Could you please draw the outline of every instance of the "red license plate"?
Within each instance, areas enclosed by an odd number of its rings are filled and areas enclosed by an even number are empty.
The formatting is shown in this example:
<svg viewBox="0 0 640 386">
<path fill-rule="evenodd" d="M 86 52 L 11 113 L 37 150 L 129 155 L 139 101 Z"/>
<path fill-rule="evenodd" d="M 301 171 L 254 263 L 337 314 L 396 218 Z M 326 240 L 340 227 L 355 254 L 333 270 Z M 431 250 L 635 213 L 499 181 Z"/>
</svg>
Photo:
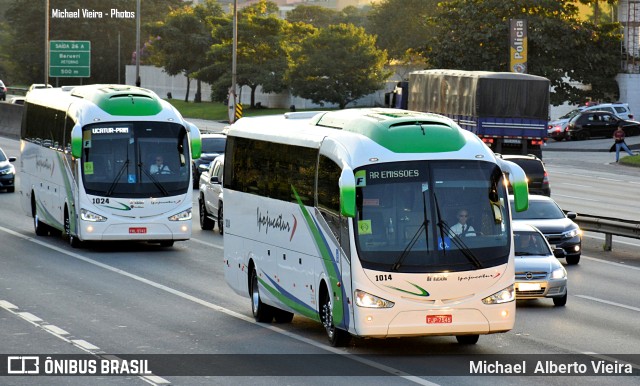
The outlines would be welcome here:
<svg viewBox="0 0 640 386">
<path fill-rule="evenodd" d="M 448 323 L 452 323 L 452 315 L 427 315 L 426 318 L 426 322 L 429 324 L 437 324 Z"/>
<path fill-rule="evenodd" d="M 145 227 L 130 227 L 129 229 L 129 233 L 132 234 L 146 234 L 147 232 L 147 228 Z"/>
</svg>

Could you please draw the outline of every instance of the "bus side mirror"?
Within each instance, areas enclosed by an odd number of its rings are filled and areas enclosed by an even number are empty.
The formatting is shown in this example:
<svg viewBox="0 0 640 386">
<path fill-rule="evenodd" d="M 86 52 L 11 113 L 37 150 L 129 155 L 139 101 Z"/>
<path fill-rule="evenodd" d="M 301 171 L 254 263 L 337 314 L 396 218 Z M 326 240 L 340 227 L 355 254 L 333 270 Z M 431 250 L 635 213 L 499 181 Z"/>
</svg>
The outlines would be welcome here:
<svg viewBox="0 0 640 386">
<path fill-rule="evenodd" d="M 199 129 L 193 124 L 189 122 L 186 122 L 186 128 L 188 129 L 189 133 L 190 140 L 191 154 L 192 159 L 197 159 L 201 157 L 202 142 Z"/>
<path fill-rule="evenodd" d="M 82 129 L 80 125 L 76 125 L 72 128 L 71 135 L 71 153 L 74 158 L 80 158 L 82 154 L 83 142 L 83 134 Z M 88 144 L 87 142 L 87 147 L 90 147 L 90 138 L 91 137 L 87 138 Z M 90 131 L 87 131 L 88 135 L 90 135 Z"/>
<path fill-rule="evenodd" d="M 352 218 L 356 216 L 356 191 L 355 178 L 352 170 L 348 167 L 343 169 L 339 181 L 341 215 Z"/>
<path fill-rule="evenodd" d="M 498 158 L 497 160 L 501 168 L 508 176 L 508 180 L 512 187 L 514 199 L 514 207 L 517 212 L 521 212 L 528 209 L 528 195 L 529 197 L 527 178 L 523 169 L 518 165 L 512 162 L 504 160 Z"/>
</svg>

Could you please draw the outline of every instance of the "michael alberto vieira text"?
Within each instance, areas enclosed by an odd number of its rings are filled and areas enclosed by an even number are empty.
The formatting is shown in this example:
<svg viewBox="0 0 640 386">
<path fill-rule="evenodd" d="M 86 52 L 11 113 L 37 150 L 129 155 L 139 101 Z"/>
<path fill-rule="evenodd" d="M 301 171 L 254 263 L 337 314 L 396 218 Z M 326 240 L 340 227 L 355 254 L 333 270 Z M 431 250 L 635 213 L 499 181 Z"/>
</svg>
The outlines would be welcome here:
<svg viewBox="0 0 640 386">
<path fill-rule="evenodd" d="M 585 363 L 574 362 L 570 363 L 559 363 L 549 360 L 542 361 L 538 360 L 535 364 L 533 372 L 529 374 L 542 375 L 613 375 L 633 374 L 633 368 L 631 364 L 614 361 L 613 363 L 602 360 L 592 360 Z M 502 363 L 498 361 L 483 361 L 470 361 L 470 374 L 528 374 L 527 369 L 527 361 L 523 361 L 516 363 Z"/>
</svg>

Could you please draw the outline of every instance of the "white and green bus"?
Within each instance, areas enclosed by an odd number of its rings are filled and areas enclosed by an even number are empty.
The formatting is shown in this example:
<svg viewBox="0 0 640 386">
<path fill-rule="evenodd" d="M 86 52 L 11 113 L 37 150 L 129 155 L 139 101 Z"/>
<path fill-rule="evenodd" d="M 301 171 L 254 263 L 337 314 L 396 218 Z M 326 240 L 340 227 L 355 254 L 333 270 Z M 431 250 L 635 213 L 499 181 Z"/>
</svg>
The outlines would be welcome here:
<svg viewBox="0 0 640 386">
<path fill-rule="evenodd" d="M 506 175 L 513 186 L 516 211 L 527 210 L 528 192 L 524 172 L 518 166 L 495 157 L 493 152 L 477 137 L 444 116 L 402 110 L 377 108 L 344 110 L 319 114 L 309 120 L 286 117 L 241 118 L 228 131 L 224 177 L 225 216 L 224 261 L 226 281 L 237 294 L 250 297 L 254 318 L 260 322 L 291 322 L 294 313 L 322 322 L 332 345 L 345 345 L 352 336 L 385 338 L 392 337 L 443 335 L 455 336 L 460 343 L 475 344 L 481 334 L 507 332 L 515 322 L 514 256 Z M 464 210 L 474 231 L 457 235 L 457 215 Z"/>
<path fill-rule="evenodd" d="M 19 186 L 21 205 L 26 214 L 33 217 L 35 232 L 39 236 L 61 232 L 75 248 L 84 241 L 113 240 L 135 240 L 157 242 L 164 246 L 171 246 L 176 241 L 189 239 L 191 235 L 192 197 L 191 157 L 198 158 L 200 153 L 200 135 L 197 128 L 183 119 L 176 109 L 149 90 L 125 85 L 87 85 L 83 86 L 33 90 L 27 94 L 24 107 L 21 138 L 20 181 Z"/>
</svg>

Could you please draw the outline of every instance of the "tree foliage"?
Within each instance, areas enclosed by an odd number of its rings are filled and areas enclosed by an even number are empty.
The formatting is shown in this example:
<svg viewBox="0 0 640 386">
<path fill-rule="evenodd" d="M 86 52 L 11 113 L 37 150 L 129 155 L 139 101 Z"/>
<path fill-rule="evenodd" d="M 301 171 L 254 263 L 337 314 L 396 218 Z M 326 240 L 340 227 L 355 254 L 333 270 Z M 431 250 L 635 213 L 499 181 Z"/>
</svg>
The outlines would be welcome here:
<svg viewBox="0 0 640 386">
<path fill-rule="evenodd" d="M 433 68 L 454 68 L 468 70 L 509 71 L 509 51 L 508 42 L 510 18 L 519 18 L 528 20 L 528 72 L 549 78 L 553 88 L 551 96 L 552 103 L 557 105 L 567 101 L 574 103 L 584 102 L 587 97 L 596 100 L 616 99 L 618 91 L 615 76 L 619 70 L 621 37 L 618 23 L 603 23 L 596 25 L 578 20 L 578 10 L 573 0 L 516 0 L 507 2 L 500 0 L 453 0 L 441 3 L 442 11 L 437 19 L 429 19 L 435 35 L 428 41 L 428 49 L 426 53 Z M 576 83 L 592 86 L 586 89 L 575 87 Z"/>
<path fill-rule="evenodd" d="M 164 69 L 170 75 L 184 74 L 187 79 L 187 91 L 184 101 L 188 101 L 190 81 L 191 76 L 207 64 L 206 55 L 214 41 L 206 18 L 222 16 L 222 9 L 216 1 L 209 1 L 195 7 L 185 6 L 168 13 L 164 21 L 156 22 L 148 27 L 148 31 L 152 36 L 150 48 L 152 53 L 150 61 L 154 64 Z M 201 102 L 200 81 L 199 79 L 196 93 L 195 102 Z"/>
<path fill-rule="evenodd" d="M 367 32 L 376 35 L 378 47 L 387 51 L 390 59 L 397 60 L 406 60 L 418 52 L 423 52 L 426 40 L 431 36 L 431 29 L 427 24 L 428 17 L 436 17 L 438 10 L 437 4 L 442 0 L 384 0 L 378 3 L 373 4 L 372 8 L 368 15 Z"/>
<path fill-rule="evenodd" d="M 375 44 L 375 37 L 366 33 L 364 28 L 346 24 L 339 24 L 330 26 L 309 37 L 303 41 L 299 50 L 292 53 L 292 65 L 288 75 L 291 88 L 294 95 L 309 99 L 316 103 L 334 103 L 343 108 L 352 101 L 381 89 L 385 80 L 391 75 L 384 69 L 387 59 L 386 52 L 378 49 Z"/>
</svg>

